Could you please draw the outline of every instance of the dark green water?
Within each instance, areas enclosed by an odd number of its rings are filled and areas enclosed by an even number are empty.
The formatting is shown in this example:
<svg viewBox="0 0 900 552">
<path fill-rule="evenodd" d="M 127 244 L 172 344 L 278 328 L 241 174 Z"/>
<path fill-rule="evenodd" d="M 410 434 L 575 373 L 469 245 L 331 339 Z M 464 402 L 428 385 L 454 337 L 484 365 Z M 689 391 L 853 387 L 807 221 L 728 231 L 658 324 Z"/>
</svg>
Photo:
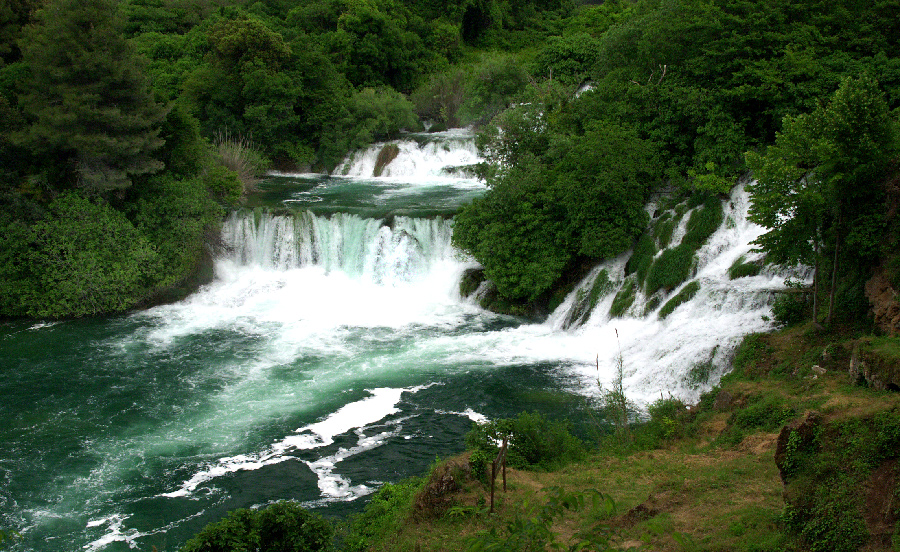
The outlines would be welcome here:
<svg viewBox="0 0 900 552">
<path fill-rule="evenodd" d="M 768 270 L 755 277 L 730 280 L 727 269 L 739 258 L 754 258 L 752 242 L 763 231 L 746 220 L 748 197 L 739 187 L 723 205 L 726 221 L 697 254 L 698 293 L 662 320 L 657 312 L 669 297 L 637 295 L 631 308 L 622 318 L 609 318 L 610 303 L 624 281 L 625 256 L 603 263 L 610 285 L 593 309 L 581 310 L 581 326 L 565 327 L 594 284 L 589 277 L 543 325 L 487 313 L 458 295 L 459 276 L 474 263 L 451 247 L 452 221 L 447 215 L 485 188 L 476 181 L 444 175 L 442 158 L 468 164 L 472 144 L 453 134 L 444 144 L 404 142 L 393 177 L 363 176 L 377 152 L 374 148 L 345 168 L 351 176 L 338 178 L 304 175 L 277 178 L 263 184 L 251 203 L 260 209 L 233 214 L 224 224 L 223 238 L 230 248 L 216 261 L 216 280 L 181 302 L 117 317 L 46 324 L 27 322 L 0 324 L 0 527 L 20 533 L 14 551 L 174 551 L 205 525 L 233 510 L 291 498 L 332 517 L 358 511 L 379 484 L 422 473 L 437 457 L 458 453 L 474 419 L 512 416 L 529 409 L 578 423 L 585 419 L 584 404 L 612 379 L 618 359 L 623 359 L 626 393 L 641 404 L 669 395 L 691 400 L 718 381 L 743 334 L 770 329 L 772 290 L 783 285 L 784 275 Z"/>
<path fill-rule="evenodd" d="M 426 217 L 450 212 L 484 189 L 479 183 L 462 179 L 413 180 L 305 176 L 277 178 L 262 185 L 254 204 L 309 213 L 299 217 L 235 217 L 225 228 L 237 253 L 218 260 L 216 281 L 182 302 L 124 316 L 53 323 L 18 322 L 0 325 L 0 526 L 22 534 L 12 550 L 177 550 L 188 537 L 233 509 L 293 498 L 328 515 L 341 516 L 360 509 L 380 483 L 423 473 L 434 459 L 462 451 L 462 437 L 478 416 L 508 416 L 531 408 L 566 416 L 582 402 L 568 393 L 557 363 L 521 361 L 504 349 L 521 321 L 489 314 L 457 298 L 456 285 L 461 271 L 472 264 L 449 246 L 451 222 Z"/>
</svg>

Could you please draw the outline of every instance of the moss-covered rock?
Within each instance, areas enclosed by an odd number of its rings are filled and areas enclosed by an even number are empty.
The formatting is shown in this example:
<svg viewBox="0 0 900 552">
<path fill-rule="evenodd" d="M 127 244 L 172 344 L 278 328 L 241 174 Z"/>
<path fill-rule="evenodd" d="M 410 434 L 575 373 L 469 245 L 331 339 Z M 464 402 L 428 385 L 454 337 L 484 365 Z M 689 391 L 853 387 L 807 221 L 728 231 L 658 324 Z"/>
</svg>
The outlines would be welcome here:
<svg viewBox="0 0 900 552">
<path fill-rule="evenodd" d="M 854 346 L 849 369 L 851 377 L 854 381 L 863 382 L 874 389 L 900 391 L 900 338 L 877 337 L 869 337 L 858 340 Z"/>
</svg>

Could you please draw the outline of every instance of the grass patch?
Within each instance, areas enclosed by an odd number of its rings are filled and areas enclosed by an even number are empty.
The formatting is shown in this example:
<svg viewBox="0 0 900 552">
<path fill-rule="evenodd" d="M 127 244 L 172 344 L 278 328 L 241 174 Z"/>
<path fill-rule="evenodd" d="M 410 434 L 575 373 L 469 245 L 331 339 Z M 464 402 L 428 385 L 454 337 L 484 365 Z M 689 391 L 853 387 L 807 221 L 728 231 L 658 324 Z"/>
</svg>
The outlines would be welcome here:
<svg viewBox="0 0 900 552">
<path fill-rule="evenodd" d="M 728 269 L 728 275 L 730 280 L 734 280 L 739 278 L 757 276 L 761 270 L 761 266 L 756 263 L 746 261 L 744 256 L 740 256 Z"/>
<path fill-rule="evenodd" d="M 656 223 L 653 230 L 655 240 L 656 240 L 660 248 L 664 249 L 668 247 L 675 229 L 679 221 L 672 217 L 671 213 L 664 213 Z"/>
<path fill-rule="evenodd" d="M 696 249 L 692 244 L 683 242 L 677 246 L 663 251 L 655 260 L 649 270 L 645 284 L 645 291 L 649 296 L 661 289 L 670 291 L 685 281 L 690 277 L 694 266 Z"/>
<path fill-rule="evenodd" d="M 655 241 L 652 235 L 648 233 L 643 233 L 635 245 L 632 255 L 626 263 L 625 268 L 625 276 L 635 274 L 638 284 L 642 285 L 653 262 L 654 257 L 657 252 Z"/>
<path fill-rule="evenodd" d="M 660 319 L 664 319 L 674 311 L 679 306 L 686 302 L 690 301 L 700 289 L 700 285 L 698 281 L 694 280 L 688 284 L 677 294 L 664 304 L 658 315 Z"/>
<path fill-rule="evenodd" d="M 634 279 L 628 278 L 613 300 L 610 310 L 610 316 L 615 318 L 623 316 L 632 305 L 634 303 L 636 296 L 636 288 Z"/>
</svg>

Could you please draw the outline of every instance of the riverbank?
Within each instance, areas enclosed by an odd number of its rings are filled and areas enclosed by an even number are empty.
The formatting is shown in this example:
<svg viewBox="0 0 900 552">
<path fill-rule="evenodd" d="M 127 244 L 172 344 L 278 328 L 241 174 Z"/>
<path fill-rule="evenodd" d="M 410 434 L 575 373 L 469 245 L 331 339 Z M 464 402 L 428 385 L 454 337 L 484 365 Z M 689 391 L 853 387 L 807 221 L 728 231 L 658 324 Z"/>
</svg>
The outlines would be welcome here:
<svg viewBox="0 0 900 552">
<path fill-rule="evenodd" d="M 487 513 L 488 488 L 473 478 L 465 454 L 436 464 L 427 483 L 400 483 L 379 494 L 359 521 L 365 521 L 369 535 L 358 549 L 438 551 L 512 549 L 529 538 L 560 543 L 565 550 L 582 542 L 602 543 L 611 549 L 680 550 L 897 550 L 900 545 L 900 467 L 900 393 L 864 383 L 849 369 L 855 350 L 871 346 L 871 338 L 821 333 L 810 325 L 748 337 L 736 354 L 734 370 L 697 404 L 676 417 L 650 421 L 666 429 L 657 447 L 641 449 L 640 428 L 633 428 L 630 435 L 605 437 L 587 458 L 551 472 L 508 470 L 508 492 L 497 492 L 496 514 Z M 896 338 L 879 338 L 883 365 L 897 365 Z"/>
</svg>

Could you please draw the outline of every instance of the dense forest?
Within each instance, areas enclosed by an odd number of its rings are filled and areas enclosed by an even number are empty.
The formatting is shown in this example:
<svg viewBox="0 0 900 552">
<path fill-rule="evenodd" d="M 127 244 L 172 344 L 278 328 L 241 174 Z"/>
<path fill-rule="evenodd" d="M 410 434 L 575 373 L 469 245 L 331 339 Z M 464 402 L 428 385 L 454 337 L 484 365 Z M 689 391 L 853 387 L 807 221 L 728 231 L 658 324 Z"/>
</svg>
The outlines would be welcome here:
<svg viewBox="0 0 900 552">
<path fill-rule="evenodd" d="M 458 214 L 454 242 L 480 260 L 504 302 L 542 304 L 580 267 L 638 246 L 628 270 L 640 275 L 638 285 L 674 286 L 673 281 L 649 282 L 646 275 L 677 273 L 694 250 L 674 251 L 654 261 L 639 256 L 648 217 L 643 205 L 654 195 L 694 195 L 699 202 L 728 190 L 750 168 L 760 179 L 753 187 L 755 219 L 771 230 L 759 241 L 773 262 L 815 265 L 817 290 L 829 303 L 820 316 L 856 316 L 867 309 L 861 287 L 878 264 L 900 285 L 900 262 L 892 255 L 897 236 L 897 110 L 900 105 L 900 6 L 897 2 L 694 0 L 607 1 L 598 5 L 562 0 L 299 0 L 88 0 L 9 0 L 0 11 L 0 316 L 67 317 L 120 311 L 178 296 L 200 277 L 221 220 L 267 168 L 331 171 L 348 152 L 408 131 L 475 124 L 486 163 L 481 169 L 490 191 Z"/>
</svg>

